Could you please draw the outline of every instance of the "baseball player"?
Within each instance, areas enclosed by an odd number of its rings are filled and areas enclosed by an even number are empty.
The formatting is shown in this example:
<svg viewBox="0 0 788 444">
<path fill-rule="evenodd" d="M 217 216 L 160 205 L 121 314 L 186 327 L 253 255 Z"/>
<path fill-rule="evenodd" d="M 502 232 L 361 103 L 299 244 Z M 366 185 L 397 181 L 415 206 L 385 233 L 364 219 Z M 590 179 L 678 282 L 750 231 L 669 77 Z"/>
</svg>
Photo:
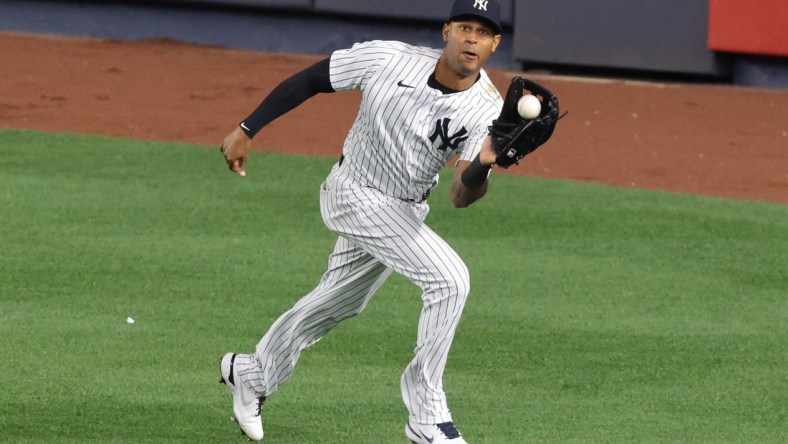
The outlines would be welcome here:
<svg viewBox="0 0 788 444">
<path fill-rule="evenodd" d="M 456 0 L 442 31 L 445 49 L 418 47 L 395 41 L 370 41 L 340 50 L 280 83 L 246 119 L 224 139 L 220 148 L 230 170 L 243 176 L 252 138 L 267 124 L 316 94 L 355 90 L 363 92 L 359 112 L 345 140 L 341 156 L 320 188 L 320 209 L 325 225 L 339 237 L 319 285 L 280 316 L 270 327 L 251 354 L 228 353 L 220 359 L 221 380 L 232 391 L 234 415 L 244 433 L 252 440 L 261 440 L 264 436 L 261 411 L 265 399 L 290 377 L 302 351 L 317 342 L 338 323 L 361 312 L 392 271 L 403 275 L 420 287 L 423 301 L 414 356 L 401 377 L 401 394 L 409 415 L 405 428 L 406 437 L 417 444 L 466 443 L 452 421 L 442 379 L 452 341 L 470 289 L 469 270 L 455 251 L 424 222 L 429 208 L 426 199 L 437 184 L 439 170 L 455 155 L 458 159 L 448 196 L 455 207 L 466 207 L 485 195 L 490 168 L 497 160 L 487 128 L 501 111 L 503 99 L 482 67 L 501 42 L 500 5 L 494 0 Z"/>
</svg>

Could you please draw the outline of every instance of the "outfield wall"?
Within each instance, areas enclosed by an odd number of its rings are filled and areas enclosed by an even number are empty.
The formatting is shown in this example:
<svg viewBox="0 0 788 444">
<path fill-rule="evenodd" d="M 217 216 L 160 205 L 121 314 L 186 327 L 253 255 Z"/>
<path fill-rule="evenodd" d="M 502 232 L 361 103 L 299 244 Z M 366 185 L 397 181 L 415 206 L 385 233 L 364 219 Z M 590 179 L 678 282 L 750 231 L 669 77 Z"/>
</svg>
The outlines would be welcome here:
<svg viewBox="0 0 788 444">
<path fill-rule="evenodd" d="M 516 46 L 515 56 L 520 60 L 532 64 L 572 65 L 718 76 L 728 75 L 729 70 L 728 61 L 707 48 L 706 39 L 708 10 L 705 0 L 593 0 L 526 0 L 525 7 L 517 8 L 515 32 Z"/>
<path fill-rule="evenodd" d="M 788 0 L 760 0 L 757 8 L 748 0 L 501 0 L 506 37 L 491 61 L 493 67 L 512 69 L 544 69 L 561 72 L 594 70 L 640 76 L 680 75 L 705 77 L 746 85 L 788 88 Z M 0 29 L 127 39 L 167 37 L 185 41 L 264 51 L 324 54 L 361 40 L 376 39 L 394 39 L 430 46 L 442 46 L 439 29 L 453 0 L 121 0 L 95 1 L 52 0 L 0 0 Z"/>
</svg>

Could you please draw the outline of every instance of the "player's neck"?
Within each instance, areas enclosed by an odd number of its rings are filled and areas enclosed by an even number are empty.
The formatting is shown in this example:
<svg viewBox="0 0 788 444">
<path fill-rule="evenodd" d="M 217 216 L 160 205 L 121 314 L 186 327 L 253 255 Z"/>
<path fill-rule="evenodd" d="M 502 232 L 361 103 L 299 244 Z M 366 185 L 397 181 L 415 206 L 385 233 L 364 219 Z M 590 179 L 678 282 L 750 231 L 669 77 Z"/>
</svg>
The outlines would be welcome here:
<svg viewBox="0 0 788 444">
<path fill-rule="evenodd" d="M 437 63 L 434 73 L 435 80 L 441 85 L 447 88 L 458 91 L 464 91 L 472 87 L 477 80 L 480 78 L 480 71 L 475 71 L 466 75 L 459 73 L 454 70 L 442 59 Z"/>
</svg>

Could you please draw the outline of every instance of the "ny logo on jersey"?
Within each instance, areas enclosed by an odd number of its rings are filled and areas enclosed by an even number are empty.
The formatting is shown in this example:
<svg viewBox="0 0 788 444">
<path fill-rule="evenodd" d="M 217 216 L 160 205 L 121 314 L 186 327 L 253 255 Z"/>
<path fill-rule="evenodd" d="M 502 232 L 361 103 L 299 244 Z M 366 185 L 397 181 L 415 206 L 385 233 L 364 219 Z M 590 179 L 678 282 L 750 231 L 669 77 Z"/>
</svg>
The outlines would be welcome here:
<svg viewBox="0 0 788 444">
<path fill-rule="evenodd" d="M 462 128 L 452 135 L 448 135 L 448 127 L 451 122 L 451 118 L 444 118 L 436 121 L 436 126 L 434 131 L 429 137 L 430 142 L 434 142 L 440 137 L 440 145 L 437 146 L 437 150 L 445 152 L 447 149 L 454 150 L 458 148 L 459 144 L 468 138 L 466 135 L 467 131 L 465 127 Z"/>
<path fill-rule="evenodd" d="M 477 9 L 486 11 L 487 9 L 488 0 L 475 0 L 473 7 Z"/>
</svg>

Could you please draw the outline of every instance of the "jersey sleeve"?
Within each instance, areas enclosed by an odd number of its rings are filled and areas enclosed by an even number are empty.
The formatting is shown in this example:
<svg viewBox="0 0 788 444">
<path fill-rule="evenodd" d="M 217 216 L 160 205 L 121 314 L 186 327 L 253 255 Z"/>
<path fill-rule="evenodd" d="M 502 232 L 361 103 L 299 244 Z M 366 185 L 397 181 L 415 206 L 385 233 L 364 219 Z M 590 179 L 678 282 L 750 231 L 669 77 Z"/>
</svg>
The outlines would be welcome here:
<svg viewBox="0 0 788 444">
<path fill-rule="evenodd" d="M 459 160 L 462 160 L 470 162 L 479 154 L 484 140 L 488 134 L 487 126 L 479 126 L 472 131 L 467 140 L 464 148 L 460 154 Z"/>
<path fill-rule="evenodd" d="M 343 91 L 363 89 L 370 78 L 385 61 L 393 56 L 398 51 L 392 42 L 375 41 L 354 44 L 351 48 L 338 50 L 332 53 L 330 60 L 330 77 L 331 85 L 335 91 Z"/>
<path fill-rule="evenodd" d="M 474 108 L 473 119 L 476 123 L 470 131 L 468 138 L 462 150 L 459 154 L 459 160 L 471 162 L 480 152 L 484 141 L 489 133 L 489 127 L 495 119 L 499 116 L 503 104 L 503 100 L 499 93 L 485 73 L 482 80 L 483 84 L 482 92 L 478 100 L 479 105 Z"/>
</svg>

